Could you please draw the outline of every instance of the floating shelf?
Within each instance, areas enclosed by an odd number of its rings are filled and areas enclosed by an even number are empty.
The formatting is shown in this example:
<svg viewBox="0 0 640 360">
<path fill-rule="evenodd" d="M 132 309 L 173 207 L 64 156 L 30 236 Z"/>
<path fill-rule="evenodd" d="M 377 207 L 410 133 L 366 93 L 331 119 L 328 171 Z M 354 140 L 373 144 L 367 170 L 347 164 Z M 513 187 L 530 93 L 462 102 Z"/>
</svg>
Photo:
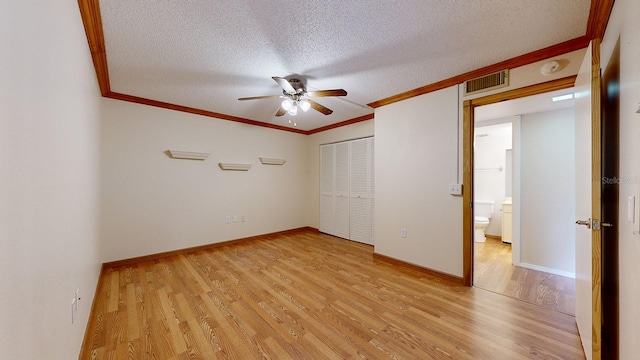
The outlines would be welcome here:
<svg viewBox="0 0 640 360">
<path fill-rule="evenodd" d="M 229 163 L 225 163 L 219 162 L 219 167 L 223 170 L 243 171 L 247 171 L 251 168 L 251 164 L 245 164 Z"/>
<path fill-rule="evenodd" d="M 262 164 L 269 165 L 282 165 L 287 161 L 284 159 L 266 158 L 261 157 L 259 158 Z"/>
<path fill-rule="evenodd" d="M 168 150 L 169 153 L 172 158 L 177 159 L 181 159 L 198 160 L 202 161 L 206 159 L 209 155 L 209 153 L 193 152 L 184 151 L 172 150 Z"/>
</svg>

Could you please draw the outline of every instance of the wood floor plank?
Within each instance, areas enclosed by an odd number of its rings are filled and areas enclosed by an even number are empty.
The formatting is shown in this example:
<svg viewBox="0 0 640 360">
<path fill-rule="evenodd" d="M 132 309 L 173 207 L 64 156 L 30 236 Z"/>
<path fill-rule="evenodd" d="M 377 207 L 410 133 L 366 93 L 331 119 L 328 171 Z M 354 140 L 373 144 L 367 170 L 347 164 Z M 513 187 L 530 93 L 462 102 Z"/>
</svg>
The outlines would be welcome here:
<svg viewBox="0 0 640 360">
<path fill-rule="evenodd" d="M 575 279 L 512 265 L 511 244 L 506 244 L 495 238 L 487 238 L 486 242 L 480 243 L 474 243 L 474 286 L 525 301 L 572 315 L 575 315 Z"/>
<path fill-rule="evenodd" d="M 208 250 L 204 250 L 105 269 L 99 283 L 86 343 L 89 359 L 153 359 L 157 360 L 232 359 L 484 359 L 584 359 L 574 317 L 476 288 L 468 288 L 418 271 L 374 259 L 371 246 L 306 230 L 227 244 Z M 552 289 L 543 288 L 525 294 L 542 302 L 565 301 Z M 541 286 L 556 279 L 516 274 Z M 558 281 L 557 291 L 561 292 L 566 284 Z M 530 290 L 520 287 L 516 291 L 523 295 Z"/>
</svg>

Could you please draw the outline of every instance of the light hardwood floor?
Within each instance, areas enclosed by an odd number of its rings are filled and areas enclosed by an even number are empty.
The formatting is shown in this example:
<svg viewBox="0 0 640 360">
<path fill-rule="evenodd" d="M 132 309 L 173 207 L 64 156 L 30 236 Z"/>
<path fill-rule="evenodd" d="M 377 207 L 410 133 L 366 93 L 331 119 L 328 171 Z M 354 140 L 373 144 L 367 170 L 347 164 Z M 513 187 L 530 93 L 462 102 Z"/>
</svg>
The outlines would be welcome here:
<svg viewBox="0 0 640 360">
<path fill-rule="evenodd" d="M 474 243 L 474 286 L 500 294 L 573 315 L 575 314 L 575 279 L 515 266 L 512 264 L 511 245 L 503 243 L 498 239 L 488 237 L 485 243 Z"/>
<path fill-rule="evenodd" d="M 227 245 L 212 250 L 189 253 L 105 270 L 100 281 L 85 341 L 84 359 L 508 359 L 584 359 L 574 320 L 571 316 L 483 290 L 451 283 L 412 269 L 392 265 L 374 258 L 373 247 L 307 230 Z"/>
</svg>

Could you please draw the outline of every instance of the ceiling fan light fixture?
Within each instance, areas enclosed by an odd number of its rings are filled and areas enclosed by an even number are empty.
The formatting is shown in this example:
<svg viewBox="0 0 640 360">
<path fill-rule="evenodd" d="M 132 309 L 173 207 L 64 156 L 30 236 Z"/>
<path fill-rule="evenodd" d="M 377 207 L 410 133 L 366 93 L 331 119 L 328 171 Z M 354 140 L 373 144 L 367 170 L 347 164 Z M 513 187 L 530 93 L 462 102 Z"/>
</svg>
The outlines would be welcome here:
<svg viewBox="0 0 640 360">
<path fill-rule="evenodd" d="M 297 105 L 295 104 L 296 103 L 292 104 L 289 110 L 287 110 L 288 113 L 292 116 L 293 116 L 297 115 L 298 109 Z"/>
<path fill-rule="evenodd" d="M 299 103 L 301 109 L 305 112 L 309 110 L 311 106 L 311 105 L 308 101 L 304 100 L 301 100 Z"/>
<path fill-rule="evenodd" d="M 282 95 L 272 95 L 256 96 L 239 98 L 240 101 L 248 100 L 267 99 L 285 99 L 281 102 L 281 106 L 275 114 L 276 118 L 288 114 L 295 117 L 298 113 L 298 108 L 302 109 L 303 112 L 307 112 L 311 108 L 325 115 L 333 114 L 332 110 L 316 102 L 309 99 L 310 98 L 341 96 L 346 96 L 347 92 L 343 89 L 320 90 L 307 92 L 305 84 L 298 79 L 286 79 L 281 77 L 273 76 L 272 79 L 277 82 L 282 89 Z M 298 126 L 294 122 L 293 126 Z"/>
<path fill-rule="evenodd" d="M 286 99 L 282 101 L 281 106 L 285 111 L 289 111 L 291 109 L 293 102 L 291 99 Z"/>
</svg>

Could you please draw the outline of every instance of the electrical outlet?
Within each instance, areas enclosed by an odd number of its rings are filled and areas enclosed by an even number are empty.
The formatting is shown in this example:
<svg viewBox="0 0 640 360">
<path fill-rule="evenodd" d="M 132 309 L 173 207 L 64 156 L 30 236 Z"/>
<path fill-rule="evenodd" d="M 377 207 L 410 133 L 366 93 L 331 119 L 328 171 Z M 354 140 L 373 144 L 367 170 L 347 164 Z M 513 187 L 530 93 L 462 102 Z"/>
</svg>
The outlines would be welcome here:
<svg viewBox="0 0 640 360">
<path fill-rule="evenodd" d="M 245 216 L 241 216 L 241 222 L 246 222 L 246 217 Z"/>
<path fill-rule="evenodd" d="M 407 238 L 407 230 L 405 228 L 401 228 L 400 233 L 401 238 Z"/>
<path fill-rule="evenodd" d="M 231 222 L 231 216 L 226 216 L 225 219 L 225 224 L 230 224 Z"/>
</svg>

